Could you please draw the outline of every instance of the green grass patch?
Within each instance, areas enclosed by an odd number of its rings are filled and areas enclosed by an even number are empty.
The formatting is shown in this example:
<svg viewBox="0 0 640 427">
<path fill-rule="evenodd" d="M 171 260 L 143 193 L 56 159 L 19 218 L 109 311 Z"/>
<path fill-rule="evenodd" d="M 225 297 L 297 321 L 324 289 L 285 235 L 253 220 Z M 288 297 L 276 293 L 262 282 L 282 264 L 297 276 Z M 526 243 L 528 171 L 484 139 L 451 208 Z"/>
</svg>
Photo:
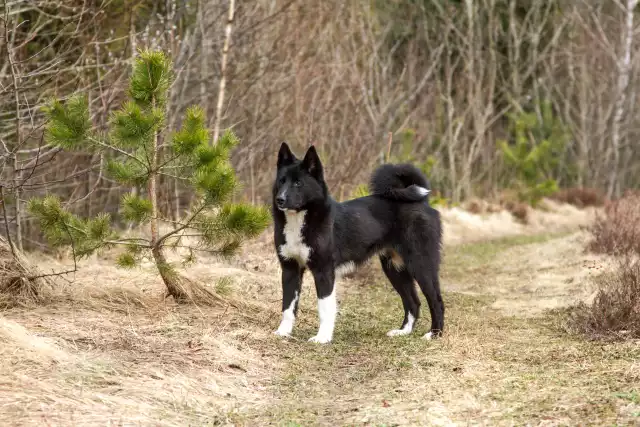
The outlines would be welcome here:
<svg viewBox="0 0 640 427">
<path fill-rule="evenodd" d="M 635 404 L 640 404 L 640 394 L 636 391 L 632 391 L 630 392 L 622 392 L 614 394 L 615 397 L 628 401 Z"/>
</svg>

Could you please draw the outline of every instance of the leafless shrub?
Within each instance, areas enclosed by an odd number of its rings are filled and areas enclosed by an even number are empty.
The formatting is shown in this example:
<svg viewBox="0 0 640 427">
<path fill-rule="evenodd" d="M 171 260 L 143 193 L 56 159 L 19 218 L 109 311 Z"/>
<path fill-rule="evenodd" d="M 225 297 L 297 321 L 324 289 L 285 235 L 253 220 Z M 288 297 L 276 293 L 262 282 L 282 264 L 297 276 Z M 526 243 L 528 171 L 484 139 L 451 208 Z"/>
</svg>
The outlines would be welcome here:
<svg viewBox="0 0 640 427">
<path fill-rule="evenodd" d="M 588 228 L 593 238 L 588 245 L 588 249 L 600 253 L 604 253 L 612 255 L 617 255 L 640 254 L 640 192 L 627 191 L 623 197 L 617 200 L 610 202 L 605 205 L 604 214 L 598 215 L 593 225 Z"/>
<path fill-rule="evenodd" d="M 605 202 L 605 196 L 604 192 L 595 188 L 572 187 L 572 188 L 563 189 L 552 195 L 551 199 L 564 203 L 570 204 L 579 208 L 590 207 L 596 207 L 603 206 Z"/>
<path fill-rule="evenodd" d="M 491 201 L 484 200 L 476 198 L 473 198 L 464 203 L 463 203 L 462 207 L 469 212 L 477 215 L 486 214 L 497 213 L 505 210 L 505 207 L 498 203 Z"/>
<path fill-rule="evenodd" d="M 473 199 L 464 205 L 465 210 L 466 210 L 471 213 L 475 214 L 479 214 L 483 213 L 483 207 L 482 202 L 476 199 Z"/>
<path fill-rule="evenodd" d="M 569 316 L 565 326 L 568 331 L 580 333 L 594 339 L 631 339 L 640 338 L 640 260 L 625 257 L 618 265 L 616 269 L 610 272 L 606 272 L 596 277 L 595 282 L 598 288 L 594 301 L 590 304 L 582 303 L 569 310 Z"/>
<path fill-rule="evenodd" d="M 529 207 L 526 203 L 509 201 L 504 205 L 505 209 L 511 213 L 515 219 L 524 224 L 528 224 Z"/>
<path fill-rule="evenodd" d="M 582 303 L 572 309 L 567 324 L 568 328 L 594 338 L 616 339 L 640 337 L 640 261 L 638 257 L 640 253 L 640 191 L 627 191 L 622 198 L 606 203 L 603 215 L 599 215 L 593 225 L 588 228 L 593 237 L 587 246 L 590 250 L 620 257 L 616 268 L 612 271 L 605 271 L 595 279 L 598 288 L 595 300 L 590 304 Z"/>
</svg>

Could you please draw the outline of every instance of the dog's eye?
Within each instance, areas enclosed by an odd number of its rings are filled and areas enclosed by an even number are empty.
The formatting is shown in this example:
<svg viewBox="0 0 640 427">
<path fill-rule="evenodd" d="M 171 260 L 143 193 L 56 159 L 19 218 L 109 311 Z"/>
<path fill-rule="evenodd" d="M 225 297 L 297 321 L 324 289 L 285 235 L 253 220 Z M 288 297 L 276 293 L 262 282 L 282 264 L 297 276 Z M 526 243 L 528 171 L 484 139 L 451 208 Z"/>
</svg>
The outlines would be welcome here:
<svg viewBox="0 0 640 427">
<path fill-rule="evenodd" d="M 301 181 L 297 181 L 299 180 L 296 181 L 293 183 L 294 187 L 300 187 L 302 185 Z"/>
<path fill-rule="evenodd" d="M 286 181 L 286 177 L 281 177 L 279 181 L 280 184 L 284 184 Z"/>
</svg>

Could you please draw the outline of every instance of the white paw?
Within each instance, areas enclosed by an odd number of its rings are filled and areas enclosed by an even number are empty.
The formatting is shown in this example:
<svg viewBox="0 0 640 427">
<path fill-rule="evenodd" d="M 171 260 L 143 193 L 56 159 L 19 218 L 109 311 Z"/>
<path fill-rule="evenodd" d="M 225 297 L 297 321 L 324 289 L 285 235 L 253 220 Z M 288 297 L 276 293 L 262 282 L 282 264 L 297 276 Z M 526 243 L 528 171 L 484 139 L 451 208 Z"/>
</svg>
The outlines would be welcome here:
<svg viewBox="0 0 640 427">
<path fill-rule="evenodd" d="M 290 331 L 288 331 L 279 329 L 273 332 L 273 333 L 278 336 L 283 337 L 290 337 Z"/>
<path fill-rule="evenodd" d="M 410 334 L 413 330 L 413 326 L 415 322 L 416 318 L 410 313 L 408 313 L 408 316 L 406 322 L 401 329 L 390 330 L 387 334 L 389 337 L 406 335 Z"/>
<path fill-rule="evenodd" d="M 427 340 L 431 340 L 434 334 L 431 332 L 429 332 L 425 334 L 422 338 L 423 339 Z"/>
<path fill-rule="evenodd" d="M 309 343 L 310 342 L 321 344 L 325 344 L 331 342 L 331 336 L 319 333 L 319 334 L 309 339 Z"/>
<path fill-rule="evenodd" d="M 387 332 L 387 336 L 391 337 L 396 336 L 398 336 L 407 335 L 411 333 L 411 331 L 404 329 L 395 329 Z"/>
</svg>

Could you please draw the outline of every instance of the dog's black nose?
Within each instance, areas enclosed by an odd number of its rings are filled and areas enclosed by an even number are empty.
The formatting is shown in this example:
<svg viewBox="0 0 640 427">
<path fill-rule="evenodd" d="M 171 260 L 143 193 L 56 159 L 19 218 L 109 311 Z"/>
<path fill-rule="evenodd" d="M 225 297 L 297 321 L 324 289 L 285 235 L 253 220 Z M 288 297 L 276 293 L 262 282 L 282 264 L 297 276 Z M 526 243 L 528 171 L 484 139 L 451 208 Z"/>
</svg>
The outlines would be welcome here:
<svg viewBox="0 0 640 427">
<path fill-rule="evenodd" d="M 276 203 L 278 207 L 283 207 L 286 201 L 285 197 L 281 196 L 278 196 L 276 199 Z"/>
</svg>

